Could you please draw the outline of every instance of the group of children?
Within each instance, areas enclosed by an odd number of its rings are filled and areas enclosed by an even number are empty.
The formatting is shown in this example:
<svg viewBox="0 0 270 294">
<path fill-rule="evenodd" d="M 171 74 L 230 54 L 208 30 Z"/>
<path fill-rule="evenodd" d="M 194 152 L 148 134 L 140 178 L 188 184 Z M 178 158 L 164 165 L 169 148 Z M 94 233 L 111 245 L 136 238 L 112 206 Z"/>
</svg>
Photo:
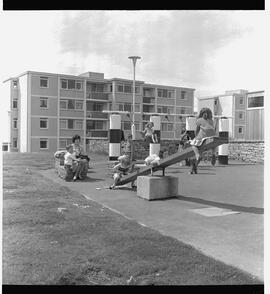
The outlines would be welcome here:
<svg viewBox="0 0 270 294">
<path fill-rule="evenodd" d="M 86 168 L 87 170 L 88 168 L 88 163 L 90 159 L 87 155 L 84 155 L 84 153 L 83 149 L 80 145 L 80 141 L 81 139 L 79 135 L 75 135 L 72 139 L 73 144 L 68 145 L 66 148 L 66 153 L 64 156 L 64 166 L 67 171 L 74 174 L 73 179 L 74 182 L 78 179 L 82 180 L 83 179 L 82 174 Z"/>
</svg>

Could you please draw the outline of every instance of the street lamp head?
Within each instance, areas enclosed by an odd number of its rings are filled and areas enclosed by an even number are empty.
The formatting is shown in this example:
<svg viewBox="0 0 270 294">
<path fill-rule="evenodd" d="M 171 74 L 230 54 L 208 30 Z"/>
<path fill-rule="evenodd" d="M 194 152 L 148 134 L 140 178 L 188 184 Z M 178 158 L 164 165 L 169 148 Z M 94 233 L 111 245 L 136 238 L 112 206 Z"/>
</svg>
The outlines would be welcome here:
<svg viewBox="0 0 270 294">
<path fill-rule="evenodd" d="M 132 59 L 134 67 L 135 67 L 135 66 L 137 59 L 138 59 L 142 58 L 138 56 L 130 56 L 127 58 Z"/>
<path fill-rule="evenodd" d="M 132 59 L 140 59 L 142 57 L 138 56 L 130 56 L 127 58 Z"/>
</svg>

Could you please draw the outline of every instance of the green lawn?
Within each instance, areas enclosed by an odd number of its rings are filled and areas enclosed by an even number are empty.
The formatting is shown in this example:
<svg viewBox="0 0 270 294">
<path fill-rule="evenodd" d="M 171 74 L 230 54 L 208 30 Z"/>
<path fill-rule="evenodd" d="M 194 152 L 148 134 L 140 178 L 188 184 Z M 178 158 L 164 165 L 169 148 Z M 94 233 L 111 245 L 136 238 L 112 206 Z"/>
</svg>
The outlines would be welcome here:
<svg viewBox="0 0 270 294">
<path fill-rule="evenodd" d="M 261 282 L 233 267 L 224 264 L 202 254 L 190 246 L 170 237 L 164 236 L 152 229 L 144 227 L 133 221 L 126 219 L 94 202 L 87 200 L 79 194 L 52 182 L 39 174 L 37 170 L 53 168 L 54 163 L 52 154 L 27 154 L 5 153 L 3 159 L 3 271 L 2 278 L 3 284 L 23 284 L 34 285 L 38 284 L 49 285 L 55 284 L 68 285 L 93 285 L 97 284 L 108 285 L 125 285 L 129 284 L 144 285 L 208 285 L 260 284 Z M 96 155 L 95 161 L 107 159 L 101 155 Z"/>
</svg>

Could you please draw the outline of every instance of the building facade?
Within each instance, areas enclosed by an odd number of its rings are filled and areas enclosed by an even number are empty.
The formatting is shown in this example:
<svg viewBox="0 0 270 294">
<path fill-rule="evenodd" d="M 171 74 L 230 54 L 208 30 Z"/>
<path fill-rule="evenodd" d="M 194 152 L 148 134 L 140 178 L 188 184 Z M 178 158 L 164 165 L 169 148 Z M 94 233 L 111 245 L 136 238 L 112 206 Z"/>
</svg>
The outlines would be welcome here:
<svg viewBox="0 0 270 294">
<path fill-rule="evenodd" d="M 92 140 L 108 140 L 109 120 L 109 114 L 102 111 L 132 111 L 133 81 L 119 78 L 105 79 L 103 73 L 87 72 L 77 76 L 29 71 L 5 81 L 10 90 L 9 128 L 10 132 L 10 151 L 29 152 L 47 151 L 52 152 L 65 148 L 67 144 L 71 143 L 71 139 L 74 134 L 79 134 L 86 149 L 90 144 Z M 161 120 L 161 138 L 172 140 L 179 139 L 180 133 L 185 127 L 185 120 L 183 114 L 194 114 L 194 89 L 182 87 L 175 87 L 145 83 L 144 81 L 136 81 L 135 94 L 135 119 L 136 137 L 140 139 L 141 133 L 150 117 L 150 113 L 162 113 Z M 126 134 L 131 132 L 131 115 L 122 113 L 122 129 Z"/>
<path fill-rule="evenodd" d="M 232 91 L 226 91 L 225 94 L 215 96 L 198 98 L 198 109 L 205 107 L 209 107 L 215 116 L 224 116 L 229 118 L 229 135 L 231 140 L 244 141 L 264 141 L 264 91 L 249 92 L 248 90 L 234 90 Z"/>
</svg>

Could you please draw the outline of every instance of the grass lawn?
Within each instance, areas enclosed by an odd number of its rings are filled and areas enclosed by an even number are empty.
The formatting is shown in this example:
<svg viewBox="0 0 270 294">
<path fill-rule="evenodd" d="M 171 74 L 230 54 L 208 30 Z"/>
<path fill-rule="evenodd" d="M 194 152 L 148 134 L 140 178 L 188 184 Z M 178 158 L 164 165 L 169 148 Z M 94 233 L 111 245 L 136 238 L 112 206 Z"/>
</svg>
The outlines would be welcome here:
<svg viewBox="0 0 270 294">
<path fill-rule="evenodd" d="M 78 193 L 74 193 L 67 188 L 58 185 L 43 177 L 37 170 L 54 168 L 53 154 L 40 153 L 27 154 L 11 153 L 5 153 L 3 159 L 3 271 L 2 278 L 3 284 L 40 285 L 94 285 L 98 284 L 107 285 L 214 285 L 260 284 L 261 282 L 249 275 L 204 255 L 190 246 L 170 237 L 164 236 L 152 229 L 144 227 L 133 221 L 126 219 L 94 202 L 87 200 Z M 96 161 L 106 159 L 100 155 L 95 157 Z"/>
</svg>

